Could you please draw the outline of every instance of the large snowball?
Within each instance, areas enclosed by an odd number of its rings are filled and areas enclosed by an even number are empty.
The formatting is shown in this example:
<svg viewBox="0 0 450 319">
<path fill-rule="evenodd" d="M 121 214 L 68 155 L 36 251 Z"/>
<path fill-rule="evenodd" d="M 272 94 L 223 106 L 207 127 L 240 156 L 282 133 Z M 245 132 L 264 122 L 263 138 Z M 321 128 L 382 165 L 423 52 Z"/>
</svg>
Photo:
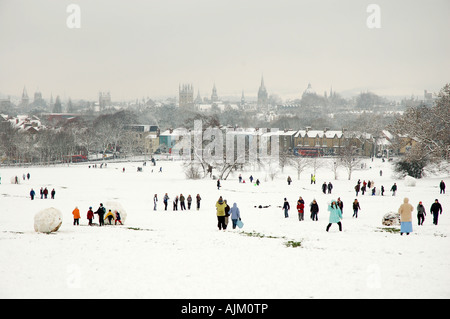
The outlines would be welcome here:
<svg viewBox="0 0 450 319">
<path fill-rule="evenodd" d="M 48 233 L 55 232 L 59 229 L 62 223 L 62 213 L 57 209 L 52 207 L 48 208 L 42 210 L 35 215 L 34 220 L 34 228 L 36 232 Z"/>
<path fill-rule="evenodd" d="M 115 219 L 115 215 L 116 211 L 118 211 L 120 215 L 122 224 L 126 224 L 125 223 L 127 217 L 127 213 L 121 204 L 117 202 L 113 201 L 109 201 L 104 203 L 103 204 L 106 210 L 106 212 L 107 214 L 110 209 L 114 216 L 114 221 Z M 106 220 L 105 223 L 107 222 Z"/>
<path fill-rule="evenodd" d="M 416 185 L 416 179 L 410 176 L 406 176 L 404 182 L 405 186 L 411 187 L 415 187 Z"/>
<path fill-rule="evenodd" d="M 392 212 L 388 212 L 390 213 L 385 214 L 382 219 L 382 224 L 386 226 L 400 225 L 400 217 L 399 213 Z"/>
</svg>

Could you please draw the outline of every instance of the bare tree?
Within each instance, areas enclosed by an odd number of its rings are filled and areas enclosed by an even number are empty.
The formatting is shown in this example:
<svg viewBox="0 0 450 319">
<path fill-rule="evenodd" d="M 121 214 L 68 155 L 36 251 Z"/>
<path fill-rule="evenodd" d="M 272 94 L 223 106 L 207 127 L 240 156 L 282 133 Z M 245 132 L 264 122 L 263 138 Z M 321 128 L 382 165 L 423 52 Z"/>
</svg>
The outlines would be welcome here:
<svg viewBox="0 0 450 319">
<path fill-rule="evenodd" d="M 351 178 L 352 173 L 357 166 L 360 165 L 360 160 L 358 156 L 357 158 L 357 147 L 353 145 L 352 141 L 350 139 L 346 139 L 344 143 L 343 147 L 340 148 L 339 155 L 339 159 L 341 163 L 346 169 L 348 173 L 348 180 L 352 179 Z"/>
<path fill-rule="evenodd" d="M 290 157 L 289 158 L 289 162 L 291 166 L 295 168 L 297 172 L 297 177 L 299 181 L 301 173 L 305 170 L 306 166 L 307 168 L 310 164 L 310 162 L 307 158 L 299 156 L 292 156 Z"/>
<path fill-rule="evenodd" d="M 337 180 L 338 178 L 338 169 L 341 165 L 342 164 L 338 157 L 332 160 L 330 163 L 330 167 L 332 171 L 334 174 L 334 179 Z"/>
</svg>

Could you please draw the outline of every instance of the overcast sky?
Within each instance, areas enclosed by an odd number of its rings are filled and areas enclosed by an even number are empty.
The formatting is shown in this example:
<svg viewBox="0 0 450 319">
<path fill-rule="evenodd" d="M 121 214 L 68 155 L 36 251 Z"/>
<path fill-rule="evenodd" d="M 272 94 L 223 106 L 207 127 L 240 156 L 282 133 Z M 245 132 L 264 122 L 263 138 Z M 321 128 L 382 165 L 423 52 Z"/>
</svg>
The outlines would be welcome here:
<svg viewBox="0 0 450 319">
<path fill-rule="evenodd" d="M 0 0 L 0 94 L 20 96 L 25 85 L 31 98 L 37 89 L 47 98 L 56 96 L 96 100 L 99 91 L 110 91 L 113 100 L 135 99 L 144 97 L 177 96 L 179 83 L 191 83 L 202 96 L 210 95 L 215 82 L 219 95 L 240 95 L 243 89 L 247 97 L 256 96 L 262 74 L 269 94 L 277 94 L 283 98 L 300 96 L 309 83 L 320 95 L 331 87 L 344 95 L 368 90 L 381 95 L 423 95 L 423 89 L 437 93 L 450 79 L 450 0 L 397 0 L 393 1 L 335 0 L 73 0 Z M 379 4 L 381 28 L 370 29 L 367 25 L 367 6 L 372 3 Z M 70 29 L 65 22 L 71 14 L 66 12 L 67 6 L 72 3 L 80 5 L 80 28 Z"/>
</svg>

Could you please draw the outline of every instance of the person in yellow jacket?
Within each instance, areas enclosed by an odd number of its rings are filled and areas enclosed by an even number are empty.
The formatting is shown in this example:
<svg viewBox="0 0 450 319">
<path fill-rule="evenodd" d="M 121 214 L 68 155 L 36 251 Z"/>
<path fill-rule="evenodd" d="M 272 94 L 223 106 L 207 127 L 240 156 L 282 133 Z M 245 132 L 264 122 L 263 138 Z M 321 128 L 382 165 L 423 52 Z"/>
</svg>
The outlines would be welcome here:
<svg viewBox="0 0 450 319">
<path fill-rule="evenodd" d="M 72 213 L 73 215 L 74 220 L 73 225 L 79 225 L 80 213 L 79 209 L 77 208 L 79 207 L 75 207 L 75 208 Z"/>
<path fill-rule="evenodd" d="M 110 225 L 112 225 L 112 220 L 114 219 L 114 215 L 111 211 L 110 209 L 106 215 L 105 214 L 104 220 L 108 219 Z"/>
<path fill-rule="evenodd" d="M 403 233 L 406 233 L 408 236 L 411 231 L 412 233 L 412 211 L 414 210 L 413 205 L 409 204 L 409 200 L 408 198 L 404 198 L 404 202 L 399 208 L 398 212 L 400 216 L 400 220 L 401 224 L 400 234 L 403 235 Z"/>
<path fill-rule="evenodd" d="M 224 230 L 226 229 L 225 220 L 225 212 L 226 204 L 222 198 L 222 196 L 220 196 L 219 199 L 216 204 L 216 213 L 218 221 L 218 226 L 219 230 L 223 229 Z"/>
</svg>

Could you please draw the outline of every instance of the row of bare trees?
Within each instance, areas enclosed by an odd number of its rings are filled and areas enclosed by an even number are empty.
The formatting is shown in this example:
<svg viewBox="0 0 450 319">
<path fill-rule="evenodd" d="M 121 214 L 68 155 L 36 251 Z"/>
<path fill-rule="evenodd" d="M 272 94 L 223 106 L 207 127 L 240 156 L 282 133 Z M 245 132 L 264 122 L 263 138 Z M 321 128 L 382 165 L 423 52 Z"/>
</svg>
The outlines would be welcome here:
<svg viewBox="0 0 450 319">
<path fill-rule="evenodd" d="M 60 122 L 49 128 L 43 129 L 32 134 L 21 131 L 5 121 L 0 128 L 0 154 L 3 163 L 55 163 L 68 161 L 72 155 L 82 154 L 89 156 L 91 152 L 102 153 L 110 152 L 117 153 L 119 148 L 127 154 L 143 153 L 144 146 L 135 137 L 136 133 L 125 129 L 126 124 L 136 124 L 136 115 L 125 110 L 111 114 L 101 115 L 93 119 L 82 117 L 69 121 Z"/>
</svg>

